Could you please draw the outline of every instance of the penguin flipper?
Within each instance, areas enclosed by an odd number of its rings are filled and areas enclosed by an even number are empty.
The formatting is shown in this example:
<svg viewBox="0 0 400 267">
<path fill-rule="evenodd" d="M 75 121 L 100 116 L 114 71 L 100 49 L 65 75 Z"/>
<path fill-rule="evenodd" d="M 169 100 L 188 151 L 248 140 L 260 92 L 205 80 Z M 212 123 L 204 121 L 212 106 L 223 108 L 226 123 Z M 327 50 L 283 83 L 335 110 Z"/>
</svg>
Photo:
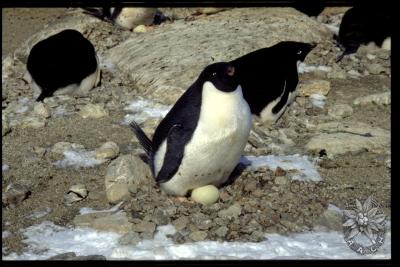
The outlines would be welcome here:
<svg viewBox="0 0 400 267">
<path fill-rule="evenodd" d="M 174 176 L 178 169 L 182 161 L 184 152 L 184 147 L 183 140 L 187 139 L 188 136 L 191 135 L 191 132 L 182 127 L 180 124 L 174 124 L 168 133 L 167 140 L 167 145 L 165 154 L 163 164 L 156 178 L 156 183 L 163 183 L 168 181 Z"/>
<path fill-rule="evenodd" d="M 153 154 L 153 146 L 152 142 L 147 136 L 138 124 L 133 120 L 129 124 L 133 132 L 139 141 L 139 142 L 145 151 L 150 160 L 151 161 Z"/>
</svg>

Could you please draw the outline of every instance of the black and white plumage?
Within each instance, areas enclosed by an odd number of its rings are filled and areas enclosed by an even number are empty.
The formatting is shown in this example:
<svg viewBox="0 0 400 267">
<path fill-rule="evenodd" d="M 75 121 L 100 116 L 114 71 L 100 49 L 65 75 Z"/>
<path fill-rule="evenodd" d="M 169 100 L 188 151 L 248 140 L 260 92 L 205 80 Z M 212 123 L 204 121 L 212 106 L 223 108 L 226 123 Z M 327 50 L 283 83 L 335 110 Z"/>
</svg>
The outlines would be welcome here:
<svg viewBox="0 0 400 267">
<path fill-rule="evenodd" d="M 257 50 L 236 59 L 231 62 L 235 67 L 245 100 L 247 101 L 253 114 L 260 117 L 262 122 L 275 122 L 283 113 L 287 106 L 295 99 L 298 80 L 298 63 L 304 60 L 307 55 L 317 44 L 312 44 L 299 42 L 285 41 L 270 47 Z"/>
<path fill-rule="evenodd" d="M 100 70 L 97 57 L 94 46 L 77 30 L 67 29 L 40 41 L 32 47 L 27 62 L 27 74 L 26 79 L 30 82 L 33 89 L 38 96 L 36 101 L 40 101 L 55 94 L 64 94 L 81 92 L 83 93 L 87 92 L 98 84 L 100 80 Z"/>
<path fill-rule="evenodd" d="M 133 29 L 135 26 L 143 24 L 145 25 L 149 25 L 153 24 L 157 10 L 156 8 L 150 8 L 128 7 L 103 7 L 101 8 L 85 8 L 85 13 L 99 18 L 103 20 L 112 22 L 118 25 L 123 28 L 128 29 Z"/>
<path fill-rule="evenodd" d="M 339 35 L 334 37 L 338 42 L 339 46 L 344 50 L 342 54 L 337 57 L 337 62 L 341 60 L 346 55 L 356 53 L 360 45 L 365 45 L 372 42 L 385 49 L 390 50 L 391 22 L 390 9 L 385 5 L 374 5 L 373 7 L 367 6 L 356 6 L 346 11 L 342 19 L 339 29 Z"/>
<path fill-rule="evenodd" d="M 225 182 L 238 163 L 247 141 L 251 127 L 251 114 L 247 103 L 243 97 L 241 88 L 237 81 L 236 72 L 233 65 L 221 62 L 207 66 L 196 80 L 179 99 L 163 120 L 159 124 L 151 141 L 135 122 L 131 122 L 131 127 L 150 159 L 150 165 L 154 176 L 163 191 L 169 194 L 183 196 L 193 189 L 210 184 L 217 186 Z"/>
</svg>

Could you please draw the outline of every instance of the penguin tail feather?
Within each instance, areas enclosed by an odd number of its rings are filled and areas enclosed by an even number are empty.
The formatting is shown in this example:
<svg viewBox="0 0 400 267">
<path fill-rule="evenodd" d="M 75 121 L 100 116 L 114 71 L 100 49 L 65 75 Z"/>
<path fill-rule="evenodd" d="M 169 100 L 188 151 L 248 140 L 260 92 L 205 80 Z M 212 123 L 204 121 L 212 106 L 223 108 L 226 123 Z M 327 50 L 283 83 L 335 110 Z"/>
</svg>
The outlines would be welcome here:
<svg viewBox="0 0 400 267">
<path fill-rule="evenodd" d="M 150 159 L 152 158 L 153 150 L 153 146 L 152 142 L 147 136 L 138 124 L 133 120 L 129 124 L 133 132 L 149 158 Z"/>
</svg>

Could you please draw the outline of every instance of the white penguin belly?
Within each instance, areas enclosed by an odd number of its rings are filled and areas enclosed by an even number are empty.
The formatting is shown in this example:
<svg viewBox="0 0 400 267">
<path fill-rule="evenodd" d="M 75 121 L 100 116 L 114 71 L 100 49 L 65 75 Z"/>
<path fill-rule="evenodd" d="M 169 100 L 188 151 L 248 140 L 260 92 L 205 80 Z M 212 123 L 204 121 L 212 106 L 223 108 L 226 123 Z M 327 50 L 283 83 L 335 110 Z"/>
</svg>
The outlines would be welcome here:
<svg viewBox="0 0 400 267">
<path fill-rule="evenodd" d="M 280 101 L 286 89 L 286 82 L 285 80 L 284 86 L 284 90 L 283 90 L 281 95 L 277 98 L 264 107 L 260 114 L 261 121 L 264 123 L 272 123 L 279 119 L 279 118 L 283 113 L 285 110 L 287 105 L 293 101 L 295 96 L 295 91 L 289 93 L 287 102 L 284 105 L 278 112 L 279 113 L 273 113 L 272 110 Z"/>
<path fill-rule="evenodd" d="M 233 92 L 228 93 L 217 90 L 210 82 L 206 82 L 203 87 L 202 104 L 198 124 L 189 143 L 185 147 L 184 155 L 181 164 L 176 173 L 168 182 L 160 184 L 161 188 L 166 192 L 170 194 L 183 196 L 190 190 L 208 184 L 218 185 L 226 181 L 238 162 L 247 142 L 251 127 L 251 115 L 249 107 L 247 103 L 243 98 L 242 91 L 240 86 Z M 155 158 L 155 170 L 157 174 L 161 168 L 165 152 L 165 141 L 161 146 Z"/>
</svg>

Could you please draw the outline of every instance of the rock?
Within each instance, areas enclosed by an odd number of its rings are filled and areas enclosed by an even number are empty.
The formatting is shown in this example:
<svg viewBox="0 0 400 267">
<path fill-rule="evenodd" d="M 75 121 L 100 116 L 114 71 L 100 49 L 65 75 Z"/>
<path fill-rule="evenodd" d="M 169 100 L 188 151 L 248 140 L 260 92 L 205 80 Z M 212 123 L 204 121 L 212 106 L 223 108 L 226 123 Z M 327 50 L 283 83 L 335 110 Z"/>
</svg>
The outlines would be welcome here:
<svg viewBox="0 0 400 267">
<path fill-rule="evenodd" d="M 352 69 L 353 70 L 349 70 L 347 73 L 351 76 L 350 77 L 354 78 L 358 78 L 362 75 L 357 71 Z"/>
<path fill-rule="evenodd" d="M 391 92 L 383 92 L 385 93 L 374 94 L 366 96 L 356 98 L 353 102 L 354 105 L 366 105 L 370 104 L 385 105 L 390 105 L 391 103 Z"/>
<path fill-rule="evenodd" d="M 128 219 L 126 213 L 121 211 L 122 212 L 117 212 L 117 213 L 102 217 L 96 219 L 92 222 L 91 227 L 100 231 L 110 231 L 120 233 L 126 233 L 130 232 L 132 228 L 132 224 Z"/>
<path fill-rule="evenodd" d="M 115 143 L 111 141 L 110 141 L 101 145 L 101 147 L 95 150 L 95 155 L 96 159 L 112 159 L 116 158 L 119 154 L 120 150 L 119 151 L 119 146 Z"/>
<path fill-rule="evenodd" d="M 118 243 L 121 245 L 135 246 L 136 245 L 141 241 L 140 236 L 138 233 L 134 232 L 130 232 L 125 234 L 119 238 Z"/>
<path fill-rule="evenodd" d="M 83 184 L 76 184 L 72 186 L 71 186 L 69 190 L 64 196 L 64 204 L 68 206 L 72 205 L 72 203 L 80 201 L 86 198 L 88 194 L 88 191 L 85 185 Z"/>
<path fill-rule="evenodd" d="M 21 121 L 17 121 L 16 124 L 17 125 L 18 125 L 22 128 L 41 128 L 45 126 L 46 124 L 46 122 L 44 118 L 32 117 L 24 117 Z M 13 124 L 12 126 L 14 126 Z M 11 126 L 11 123 L 10 124 Z"/>
<path fill-rule="evenodd" d="M 69 252 L 65 253 L 59 254 L 58 255 L 48 258 L 47 260 L 86 260 L 106 260 L 106 257 L 102 255 L 95 255 L 79 256 L 75 256 L 77 255 L 73 252 Z"/>
<path fill-rule="evenodd" d="M 249 236 L 250 241 L 254 242 L 258 242 L 262 241 L 266 239 L 265 235 L 266 234 L 261 231 L 257 230 L 251 233 L 250 238 Z"/>
<path fill-rule="evenodd" d="M 229 230 L 229 228 L 225 226 L 220 226 L 215 232 L 216 235 L 221 238 L 224 238 L 227 234 Z"/>
<path fill-rule="evenodd" d="M 385 162 L 385 166 L 390 169 L 391 169 L 391 157 L 390 157 L 386 159 Z"/>
<path fill-rule="evenodd" d="M 287 177 L 283 176 L 278 176 L 276 177 L 275 178 L 274 183 L 280 185 L 284 185 L 288 183 L 289 181 Z"/>
<path fill-rule="evenodd" d="M 316 224 L 319 225 L 323 226 L 331 230 L 338 231 L 342 231 L 343 227 L 342 226 L 342 222 L 343 214 L 339 210 L 330 208 L 328 207 L 317 219 Z"/>
<path fill-rule="evenodd" d="M 286 175 L 286 171 L 280 167 L 278 166 L 275 171 L 274 175 L 277 176 L 284 176 Z"/>
<path fill-rule="evenodd" d="M 49 118 L 50 116 L 50 112 L 48 108 L 46 107 L 44 103 L 40 102 L 34 104 L 33 112 L 37 115 L 44 118 Z"/>
<path fill-rule="evenodd" d="M 313 107 L 320 108 L 315 110 L 319 110 L 318 111 L 317 115 L 318 114 L 322 111 L 320 110 L 323 109 L 325 105 L 326 97 L 322 95 L 318 94 L 311 94 L 309 98 L 313 106 Z"/>
<path fill-rule="evenodd" d="M 171 223 L 174 225 L 177 230 L 178 231 L 179 231 L 183 229 L 188 225 L 189 221 L 188 217 L 186 216 L 182 216 L 178 218 Z"/>
<path fill-rule="evenodd" d="M 305 16 L 299 16 L 298 12 L 291 8 L 235 8 L 208 17 L 204 20 L 191 21 L 189 28 L 186 21 L 180 20 L 162 25 L 162 34 L 135 34 L 116 46 L 106 51 L 104 58 L 115 64 L 123 71 L 129 73 L 138 86 L 138 91 L 146 91 L 147 95 L 164 104 L 174 104 L 177 99 L 197 77 L 202 69 L 213 62 L 222 61 L 228 61 L 255 50 L 273 45 L 283 40 L 288 40 L 310 42 L 321 42 L 328 34 L 324 26 L 312 19 Z M 172 50 L 164 43 L 173 43 L 178 39 L 187 40 L 178 44 Z M 257 17 L 256 23 L 247 19 Z M 210 28 L 214 30 L 210 36 Z M 189 16 L 194 12 L 188 12 Z M 161 69 L 163 75 L 159 75 Z M 232 16 L 236 20 L 231 20 Z M 248 38 L 249 34 L 253 38 Z M 186 75 L 181 75 L 182 71 Z"/>
<path fill-rule="evenodd" d="M 301 96 L 310 96 L 313 94 L 326 95 L 329 93 L 330 89 L 330 82 L 325 80 L 307 80 L 309 81 L 301 82 L 298 91 L 298 95 Z"/>
<path fill-rule="evenodd" d="M 11 133 L 11 129 L 7 120 L 2 120 L 2 136 L 4 136 L 8 134 L 10 131 Z"/>
<path fill-rule="evenodd" d="M 359 122 L 355 123 L 344 123 L 333 122 L 329 123 L 324 123 L 317 126 L 317 130 L 324 132 L 313 137 L 310 140 L 306 145 L 306 149 L 311 152 L 318 153 L 323 150 L 327 153 L 328 158 L 332 158 L 337 155 L 343 154 L 349 152 L 357 152 L 365 150 L 377 153 L 383 153 L 390 145 L 390 131 L 376 127 L 372 127 L 367 124 Z"/>
<path fill-rule="evenodd" d="M 133 30 L 133 32 L 138 33 L 143 33 L 147 32 L 146 26 L 144 25 L 140 25 L 136 26 Z"/>
<path fill-rule="evenodd" d="M 151 172 L 150 167 L 146 164 L 139 158 L 133 155 L 122 155 L 115 160 L 110 163 L 107 170 L 105 178 L 105 182 L 106 192 L 107 198 L 110 203 L 116 203 L 126 198 L 130 197 L 129 186 L 133 184 L 139 186 L 145 184 L 149 184 L 154 183 Z"/>
<path fill-rule="evenodd" d="M 156 228 L 156 224 L 153 222 L 141 221 L 141 222 L 134 224 L 133 224 L 131 229 L 136 232 L 143 233 L 154 233 L 154 232 Z"/>
<path fill-rule="evenodd" d="M 169 223 L 170 222 L 169 217 L 166 210 L 160 208 L 156 208 L 153 214 L 152 221 L 156 223 L 158 225 L 165 225 Z"/>
<path fill-rule="evenodd" d="M 197 241 L 201 241 L 205 240 L 207 236 L 207 232 L 205 231 L 195 231 L 193 232 L 189 235 L 189 237 L 190 239 L 197 242 Z"/>
<path fill-rule="evenodd" d="M 353 109 L 350 105 L 344 104 L 336 104 L 328 109 L 328 114 L 332 117 L 338 119 L 345 118 L 351 116 L 353 113 Z"/>
<path fill-rule="evenodd" d="M 214 203 L 218 200 L 219 196 L 219 192 L 217 188 L 213 185 L 206 185 L 192 190 L 191 197 L 194 201 L 200 203 L 204 205 L 209 205 Z"/>
<path fill-rule="evenodd" d="M 218 216 L 222 218 L 237 218 L 241 213 L 241 206 L 239 204 L 235 204 L 225 209 L 218 212 Z"/>
<path fill-rule="evenodd" d="M 78 113 L 82 118 L 100 118 L 106 116 L 108 116 L 108 111 L 104 109 L 101 105 L 97 104 L 92 104 L 90 103 L 82 107 Z"/>
<path fill-rule="evenodd" d="M 14 183 L 11 183 L 6 186 L 3 194 L 2 195 L 2 204 L 5 206 L 9 206 L 12 208 L 26 199 L 27 199 L 31 192 L 28 188 L 28 187 L 23 185 Z"/>
<path fill-rule="evenodd" d="M 372 63 L 370 64 L 366 64 L 365 66 L 368 72 L 375 75 L 379 74 L 384 73 L 386 72 L 385 67 L 384 67 L 380 64 L 376 63 Z"/>
<path fill-rule="evenodd" d="M 55 144 L 54 144 L 51 150 L 52 153 L 58 154 L 62 154 L 66 151 L 71 150 L 82 150 L 86 148 L 83 145 L 74 143 L 64 142 L 59 142 Z"/>
</svg>

